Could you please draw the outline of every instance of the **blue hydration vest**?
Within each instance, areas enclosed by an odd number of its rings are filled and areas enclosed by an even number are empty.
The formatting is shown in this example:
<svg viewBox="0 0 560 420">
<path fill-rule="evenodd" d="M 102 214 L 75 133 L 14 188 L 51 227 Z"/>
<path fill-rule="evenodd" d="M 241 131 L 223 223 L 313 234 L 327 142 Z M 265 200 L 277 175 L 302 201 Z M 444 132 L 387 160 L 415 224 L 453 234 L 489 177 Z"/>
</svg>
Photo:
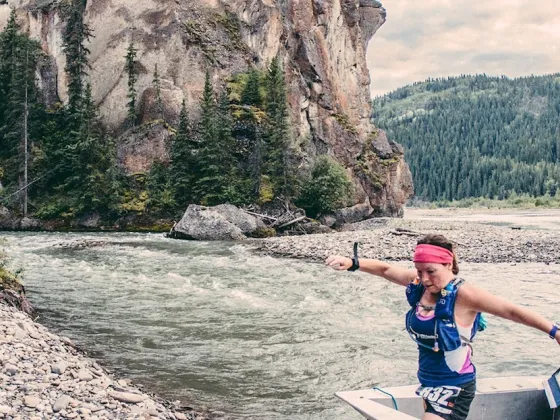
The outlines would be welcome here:
<svg viewBox="0 0 560 420">
<path fill-rule="evenodd" d="M 443 289 L 435 307 L 435 326 L 433 336 L 424 336 L 420 337 L 416 336 L 410 325 L 411 316 L 415 316 L 416 308 L 424 292 L 425 288 L 418 279 L 408 285 L 406 292 L 408 301 L 412 308 L 408 313 L 406 319 L 406 327 L 412 339 L 420 346 L 430 348 L 436 352 L 440 350 L 447 351 L 452 351 L 464 345 L 470 344 L 478 331 L 483 331 L 486 327 L 486 322 L 481 313 L 477 313 L 471 332 L 470 338 L 461 336 L 455 323 L 454 315 L 455 303 L 459 287 L 464 283 L 463 279 L 456 278 Z M 434 346 L 431 347 L 418 340 L 418 339 L 434 338 Z"/>
</svg>

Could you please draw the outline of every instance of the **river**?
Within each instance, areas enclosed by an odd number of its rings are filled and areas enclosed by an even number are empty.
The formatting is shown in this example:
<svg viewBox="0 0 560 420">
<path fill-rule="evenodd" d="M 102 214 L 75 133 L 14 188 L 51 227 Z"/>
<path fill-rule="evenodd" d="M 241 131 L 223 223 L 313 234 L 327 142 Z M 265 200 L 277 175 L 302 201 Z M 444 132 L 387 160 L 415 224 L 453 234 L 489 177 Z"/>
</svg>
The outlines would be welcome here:
<svg viewBox="0 0 560 420">
<path fill-rule="evenodd" d="M 176 241 L 153 234 L 2 233 L 13 268 L 24 268 L 24 280 L 29 298 L 39 310 L 41 322 L 56 332 L 71 338 L 109 369 L 169 399 L 178 399 L 195 407 L 206 406 L 228 419 L 361 419 L 359 415 L 333 396 L 336 391 L 414 383 L 417 351 L 402 327 L 407 306 L 403 289 L 362 273 L 337 273 L 319 264 L 254 255 L 241 244 Z M 560 365 L 560 349 L 545 334 L 489 316 L 490 328 L 476 339 L 474 357 L 480 377 L 508 375 L 548 375 Z M 502 296 L 532 308 L 552 319 L 560 319 L 560 264 L 465 264 L 461 267 L 464 277 Z M 104 242 L 99 246 L 80 248 L 59 246 L 81 243 L 84 239 Z"/>
</svg>

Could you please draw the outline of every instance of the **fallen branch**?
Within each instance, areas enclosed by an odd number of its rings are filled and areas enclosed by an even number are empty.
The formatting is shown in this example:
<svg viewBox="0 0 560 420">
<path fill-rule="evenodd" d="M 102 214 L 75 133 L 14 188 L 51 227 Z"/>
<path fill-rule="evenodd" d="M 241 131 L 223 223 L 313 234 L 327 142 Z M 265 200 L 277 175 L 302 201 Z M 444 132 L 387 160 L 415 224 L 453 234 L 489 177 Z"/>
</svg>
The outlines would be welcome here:
<svg viewBox="0 0 560 420">
<path fill-rule="evenodd" d="M 410 236 L 414 236 L 414 237 L 422 235 L 421 233 L 408 232 L 404 231 L 394 230 L 392 230 L 388 233 L 399 236 L 402 235 Z"/>
<path fill-rule="evenodd" d="M 269 219 L 273 221 L 278 221 L 278 219 L 273 217 L 257 213 L 246 210 L 244 210 L 246 213 L 257 217 Z"/>
<path fill-rule="evenodd" d="M 279 229 L 282 228 L 286 227 L 298 222 L 306 219 L 307 217 L 304 215 L 290 221 L 279 226 L 278 227 Z"/>
<path fill-rule="evenodd" d="M 424 235 L 425 235 L 425 233 L 411 230 L 409 229 L 398 227 L 396 227 L 395 230 L 404 234 Z"/>
</svg>

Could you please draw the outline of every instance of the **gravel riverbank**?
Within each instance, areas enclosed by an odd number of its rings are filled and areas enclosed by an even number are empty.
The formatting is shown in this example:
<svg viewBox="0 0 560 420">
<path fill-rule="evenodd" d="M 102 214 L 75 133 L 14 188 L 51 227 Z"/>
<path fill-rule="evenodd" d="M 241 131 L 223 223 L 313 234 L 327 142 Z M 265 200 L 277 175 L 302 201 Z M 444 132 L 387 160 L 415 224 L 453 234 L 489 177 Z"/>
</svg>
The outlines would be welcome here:
<svg viewBox="0 0 560 420">
<path fill-rule="evenodd" d="M 406 219 L 390 219 L 381 218 L 368 220 L 348 226 L 346 231 L 327 234 L 281 237 L 253 240 L 250 245 L 258 253 L 282 257 L 304 259 L 318 262 L 333 254 L 351 255 L 354 241 L 360 242 L 359 256 L 365 258 L 374 258 L 388 261 L 411 260 L 412 255 L 417 239 L 427 233 L 441 233 L 456 243 L 459 261 L 481 263 L 514 263 L 531 262 L 560 263 L 560 230 L 513 229 L 508 226 L 497 226 L 467 221 L 441 221 Z M 406 228 L 407 232 L 397 230 Z"/>
<path fill-rule="evenodd" d="M 43 326 L 34 322 L 26 313 L 0 303 L 0 408 L 0 418 L 17 420 L 74 419 L 104 420 L 109 419 L 155 419 L 198 420 L 209 419 L 207 415 L 184 409 L 178 405 L 144 393 L 124 380 L 117 380 L 113 378 L 93 360 L 87 357 L 73 345 L 70 340 L 52 333 Z"/>
</svg>

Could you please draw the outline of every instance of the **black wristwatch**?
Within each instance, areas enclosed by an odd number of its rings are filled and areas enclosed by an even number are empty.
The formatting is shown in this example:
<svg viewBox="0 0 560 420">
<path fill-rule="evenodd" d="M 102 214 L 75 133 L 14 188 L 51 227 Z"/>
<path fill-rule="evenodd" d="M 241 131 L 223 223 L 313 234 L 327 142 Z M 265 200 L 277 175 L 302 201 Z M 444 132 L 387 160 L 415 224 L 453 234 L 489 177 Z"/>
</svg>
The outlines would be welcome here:
<svg viewBox="0 0 560 420">
<path fill-rule="evenodd" d="M 352 260 L 352 266 L 346 270 L 353 272 L 359 269 L 360 268 L 359 264 L 358 253 L 358 242 L 355 242 L 353 248 L 353 252 L 354 254 Z"/>
</svg>

